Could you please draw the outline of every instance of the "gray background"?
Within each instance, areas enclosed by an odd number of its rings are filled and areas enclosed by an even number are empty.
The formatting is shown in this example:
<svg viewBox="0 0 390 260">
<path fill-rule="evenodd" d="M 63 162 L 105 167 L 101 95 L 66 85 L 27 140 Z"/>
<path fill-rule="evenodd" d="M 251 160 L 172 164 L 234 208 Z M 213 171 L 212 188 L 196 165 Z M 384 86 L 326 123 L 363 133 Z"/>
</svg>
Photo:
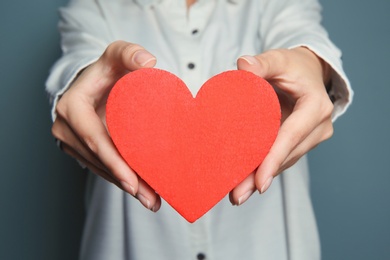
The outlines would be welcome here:
<svg viewBox="0 0 390 260">
<path fill-rule="evenodd" d="M 84 174 L 74 161 L 57 150 L 50 133 L 50 120 L 48 100 L 44 91 L 44 83 L 51 65 L 60 55 L 56 27 L 58 6 L 65 4 L 67 0 L 37 0 L 33 1 L 13 0 L 0 3 L 0 148 L 1 167 L 0 196 L 0 259 L 40 259 L 76 259 L 83 220 L 83 196 Z M 390 92 L 388 65 L 390 58 L 390 0 L 361 1 L 351 0 L 323 0 L 324 12 L 324 23 L 335 43 L 342 49 L 345 68 L 356 93 L 354 102 L 348 113 L 335 123 L 335 134 L 332 139 L 322 144 L 310 153 L 312 176 L 312 191 L 323 247 L 323 259 L 328 260 L 390 259 L 390 188 L 389 151 L 390 139 L 389 104 L 388 99 Z"/>
</svg>

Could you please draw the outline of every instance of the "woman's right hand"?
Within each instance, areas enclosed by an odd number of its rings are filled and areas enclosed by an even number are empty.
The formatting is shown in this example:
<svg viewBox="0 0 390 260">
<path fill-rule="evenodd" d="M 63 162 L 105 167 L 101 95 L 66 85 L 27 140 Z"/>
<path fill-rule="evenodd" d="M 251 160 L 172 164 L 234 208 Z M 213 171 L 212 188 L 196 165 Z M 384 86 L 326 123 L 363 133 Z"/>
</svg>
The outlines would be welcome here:
<svg viewBox="0 0 390 260">
<path fill-rule="evenodd" d="M 127 164 L 118 152 L 112 141 L 106 127 L 105 116 L 105 108 L 108 95 L 111 89 L 118 79 L 127 73 L 142 68 L 153 67 L 156 63 L 156 58 L 140 46 L 135 44 L 120 41 L 116 41 L 108 46 L 100 58 L 94 63 L 82 71 L 72 85 L 62 96 L 58 102 L 56 108 L 57 116 L 52 127 L 52 135 L 61 142 L 62 150 L 87 166 L 90 170 L 134 196 L 147 208 L 155 212 L 161 207 L 161 199 L 150 186 L 143 181 Z"/>
</svg>

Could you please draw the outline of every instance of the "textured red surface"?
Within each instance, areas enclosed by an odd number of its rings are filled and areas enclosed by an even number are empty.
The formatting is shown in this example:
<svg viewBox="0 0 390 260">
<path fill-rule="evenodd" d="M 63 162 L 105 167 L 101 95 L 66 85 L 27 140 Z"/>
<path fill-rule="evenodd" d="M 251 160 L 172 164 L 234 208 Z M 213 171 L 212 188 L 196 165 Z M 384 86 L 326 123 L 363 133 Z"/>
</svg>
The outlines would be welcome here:
<svg viewBox="0 0 390 260">
<path fill-rule="evenodd" d="M 249 72 L 238 70 L 224 72 L 209 79 L 201 88 L 194 99 L 185 84 L 177 77 L 169 72 L 157 69 L 141 69 L 126 75 L 117 82 L 109 96 L 106 109 L 107 125 L 111 136 L 117 148 L 130 167 L 153 188 L 165 200 L 189 222 L 194 222 L 214 206 L 238 184 L 260 165 L 273 143 L 280 125 L 280 107 L 277 96 L 272 87 L 263 79 Z"/>
</svg>

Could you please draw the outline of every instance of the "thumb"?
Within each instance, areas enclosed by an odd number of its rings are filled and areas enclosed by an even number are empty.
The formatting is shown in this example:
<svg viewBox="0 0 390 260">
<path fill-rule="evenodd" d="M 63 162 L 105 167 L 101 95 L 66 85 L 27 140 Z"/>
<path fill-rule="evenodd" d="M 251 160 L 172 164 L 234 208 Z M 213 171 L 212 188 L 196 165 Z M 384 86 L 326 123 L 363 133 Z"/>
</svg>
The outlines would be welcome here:
<svg viewBox="0 0 390 260">
<path fill-rule="evenodd" d="M 244 70 L 249 71 L 263 78 L 268 79 L 273 79 L 277 77 L 282 74 L 287 66 L 287 61 L 285 57 L 280 50 L 272 50 L 262 54 L 254 56 L 245 55 L 238 58 L 237 63 L 237 68 L 240 70 Z"/>
<path fill-rule="evenodd" d="M 142 47 L 140 45 L 127 42 L 123 41 L 117 41 L 110 44 L 105 51 L 98 61 L 105 67 L 109 67 L 112 69 L 107 72 L 121 72 L 122 70 L 131 71 L 141 68 L 153 67 L 156 63 L 156 58 Z"/>
<path fill-rule="evenodd" d="M 156 62 L 156 58 L 141 46 L 123 41 L 116 41 L 109 45 L 99 59 L 93 64 L 85 69 L 78 79 L 76 84 L 82 91 L 89 99 L 91 104 L 107 96 L 108 92 L 117 81 L 117 80 L 127 73 L 142 68 L 150 68 L 155 66 Z"/>
</svg>

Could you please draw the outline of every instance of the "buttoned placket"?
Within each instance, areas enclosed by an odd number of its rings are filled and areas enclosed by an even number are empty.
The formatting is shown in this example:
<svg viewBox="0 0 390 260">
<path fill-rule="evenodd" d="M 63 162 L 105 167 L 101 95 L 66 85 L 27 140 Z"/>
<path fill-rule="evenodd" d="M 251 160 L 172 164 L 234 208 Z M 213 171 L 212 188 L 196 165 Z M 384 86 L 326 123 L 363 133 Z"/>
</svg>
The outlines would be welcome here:
<svg viewBox="0 0 390 260">
<path fill-rule="evenodd" d="M 194 89 L 198 90 L 201 85 L 209 78 L 210 74 L 204 62 L 211 58 L 206 56 L 206 50 L 201 45 L 207 44 L 208 38 L 205 39 L 206 26 L 209 24 L 209 20 L 215 11 L 216 6 L 218 5 L 218 1 L 214 0 L 199 0 L 188 10 L 186 32 L 185 32 L 188 45 L 186 47 L 187 53 L 183 56 L 187 59 L 183 61 L 183 65 L 187 70 L 183 78 L 183 79 L 191 84 L 197 84 L 194 86 L 188 85 L 194 97 L 197 92 L 192 90 Z"/>
<path fill-rule="evenodd" d="M 188 11 L 186 9 L 182 9 L 183 13 L 185 16 L 185 22 L 181 23 L 175 23 L 175 31 L 180 33 L 177 38 L 180 42 L 176 45 L 177 49 L 179 64 L 181 73 L 180 77 L 187 85 L 193 95 L 196 96 L 196 93 L 203 83 L 202 79 L 203 79 L 202 71 L 203 67 L 202 60 L 202 48 L 201 43 L 202 37 L 202 33 L 207 23 L 207 16 L 208 8 L 212 8 L 212 3 L 209 1 L 202 1 L 200 0 L 193 5 Z M 208 215 L 204 216 L 195 223 L 188 226 L 190 249 L 190 259 L 197 260 L 204 260 L 213 259 L 210 249 L 211 248 L 210 225 Z"/>
<path fill-rule="evenodd" d="M 207 13 L 209 15 L 216 1 L 202 0 L 197 1 L 188 11 L 184 0 L 182 2 L 178 1 L 162 1 L 158 4 L 153 5 L 159 19 L 158 21 L 162 26 L 162 34 L 169 35 L 168 47 L 167 51 L 172 51 L 171 55 L 167 55 L 168 58 L 176 61 L 178 67 L 174 67 L 175 71 L 171 71 L 176 74 L 185 82 L 193 95 L 194 97 L 205 79 L 202 73 L 202 34 L 207 23 Z M 189 259 L 199 260 L 213 259 L 210 249 L 211 238 L 210 235 L 210 221 L 206 215 L 193 224 L 189 224 L 187 230 L 188 251 Z"/>
<path fill-rule="evenodd" d="M 202 83 L 202 71 L 203 67 L 202 60 L 201 38 L 207 22 L 207 17 L 208 7 L 211 7 L 210 1 L 199 1 L 191 7 L 187 14 L 187 27 L 186 29 L 187 33 L 186 56 L 183 58 L 183 65 L 187 71 L 183 74 L 185 82 L 194 82 L 199 85 L 195 87 L 197 90 Z M 191 225 L 190 231 L 191 243 L 191 259 L 198 260 L 203 260 L 212 259 L 210 248 L 211 239 L 210 234 L 209 217 L 208 219 L 207 215 L 198 220 L 198 221 L 195 225 Z M 194 86 L 189 86 L 190 90 L 193 90 Z M 194 90 L 191 93 L 195 96 Z"/>
<path fill-rule="evenodd" d="M 198 220 L 195 224 L 191 224 L 189 229 L 190 239 L 190 246 L 191 250 L 190 255 L 190 259 L 199 260 L 206 260 L 213 259 L 211 249 L 210 219 L 206 216 Z"/>
<path fill-rule="evenodd" d="M 181 52 L 180 59 L 180 69 L 182 72 L 182 80 L 187 83 L 189 88 L 194 96 L 202 83 L 202 58 L 201 47 L 200 43 L 202 31 L 205 25 L 204 16 L 200 16 L 199 13 L 202 9 L 201 8 L 204 3 L 195 3 L 190 9 L 187 13 L 187 20 L 185 25 L 182 29 L 183 37 L 182 35 L 183 44 L 178 47 L 184 47 L 179 51 Z"/>
</svg>

